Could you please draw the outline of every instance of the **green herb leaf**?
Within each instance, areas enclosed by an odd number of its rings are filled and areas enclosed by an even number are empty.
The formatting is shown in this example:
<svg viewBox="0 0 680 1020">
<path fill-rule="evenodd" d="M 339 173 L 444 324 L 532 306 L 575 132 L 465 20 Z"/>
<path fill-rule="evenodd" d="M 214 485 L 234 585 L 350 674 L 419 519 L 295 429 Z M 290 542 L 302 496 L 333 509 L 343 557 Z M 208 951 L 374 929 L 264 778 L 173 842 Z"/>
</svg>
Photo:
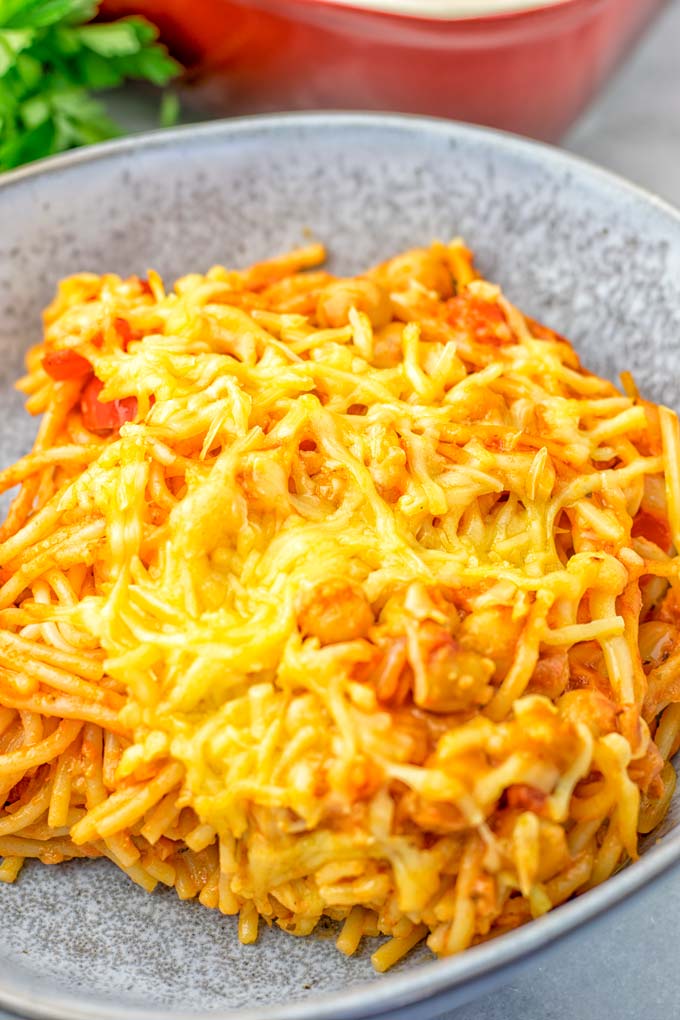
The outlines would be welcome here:
<svg viewBox="0 0 680 1020">
<path fill-rule="evenodd" d="M 160 117 L 160 123 L 162 127 L 170 127 L 176 124 L 179 118 L 180 110 L 180 105 L 179 100 L 176 94 L 167 91 L 163 96 L 161 104 Z"/>
<path fill-rule="evenodd" d="M 16 63 L 18 54 L 30 47 L 34 40 L 34 35 L 31 31 L 8 30 L 4 31 L 0 30 L 0 76 L 6 74 Z"/>
<path fill-rule="evenodd" d="M 41 48 L 43 58 L 46 63 L 50 60 L 50 54 L 53 60 L 57 58 L 62 59 L 78 54 L 83 48 L 77 29 L 68 25 L 57 25 L 47 37 Z"/>
<path fill-rule="evenodd" d="M 28 53 L 20 53 L 17 58 L 15 66 L 18 75 L 24 88 L 31 92 L 37 87 L 40 82 L 42 75 L 42 64 Z"/>
<path fill-rule="evenodd" d="M 157 86 L 164 86 L 178 74 L 178 64 L 161 48 L 154 46 L 142 50 L 133 57 L 125 58 L 124 69 L 127 76 L 148 80 Z"/>
<path fill-rule="evenodd" d="M 95 90 L 115 88 L 123 82 L 124 76 L 114 61 L 108 60 L 96 53 L 85 50 L 80 53 L 77 58 L 77 64 L 82 80 L 87 81 L 89 88 Z"/>
<path fill-rule="evenodd" d="M 30 129 L 10 138 L 0 146 L 0 167 L 10 169 L 58 151 L 54 146 L 55 132 L 55 126 L 52 120 L 48 119 L 34 129 Z"/>
<path fill-rule="evenodd" d="M 78 29 L 78 36 L 83 45 L 104 57 L 117 57 L 138 54 L 140 50 L 140 44 L 134 27 L 122 19 L 116 23 L 91 25 Z"/>
<path fill-rule="evenodd" d="M 71 18 L 76 18 L 80 20 L 88 20 L 95 14 L 98 5 L 92 2 L 80 0 L 0 0 L 0 24 L 10 27 L 21 28 L 43 28 Z"/>
<path fill-rule="evenodd" d="M 24 102 L 20 109 L 21 119 L 24 125 L 29 129 L 34 128 L 41 124 L 51 116 L 51 104 L 46 96 L 36 95 Z"/>
<path fill-rule="evenodd" d="M 127 78 L 143 79 L 164 86 L 182 70 L 157 41 L 158 30 L 143 18 L 131 17 L 110 23 L 85 24 L 96 12 L 98 4 L 90 0 L 0 0 L 0 171 L 78 145 L 113 137 L 119 133 L 118 127 L 107 115 L 102 105 L 91 97 L 90 92 L 117 87 Z M 166 93 L 161 102 L 161 124 L 168 125 L 177 121 L 179 106 L 176 95 Z"/>
<path fill-rule="evenodd" d="M 135 32 L 140 46 L 145 46 L 154 41 L 158 38 L 158 30 L 152 23 L 148 22 L 145 18 L 137 16 L 131 16 L 125 19 Z"/>
</svg>

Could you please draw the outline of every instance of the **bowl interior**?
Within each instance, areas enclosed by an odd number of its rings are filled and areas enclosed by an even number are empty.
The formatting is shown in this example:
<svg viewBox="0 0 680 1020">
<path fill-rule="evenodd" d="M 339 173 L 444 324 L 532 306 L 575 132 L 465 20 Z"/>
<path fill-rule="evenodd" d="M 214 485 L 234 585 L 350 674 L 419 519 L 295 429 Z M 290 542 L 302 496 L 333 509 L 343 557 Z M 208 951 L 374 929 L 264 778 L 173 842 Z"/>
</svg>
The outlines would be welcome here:
<svg viewBox="0 0 680 1020">
<path fill-rule="evenodd" d="M 493 133 L 426 120 L 352 115 L 314 115 L 224 123 L 132 140 L 14 175 L 0 190 L 0 295 L 0 465 L 26 452 L 34 429 L 10 384 L 21 373 L 24 350 L 39 337 L 40 313 L 60 276 L 79 270 L 143 273 L 152 266 L 169 278 L 219 262 L 238 266 L 304 242 L 310 233 L 327 243 L 332 268 L 349 273 L 415 244 L 462 234 L 476 252 L 480 268 L 528 312 L 573 339 L 588 368 L 614 378 L 624 367 L 633 372 L 644 395 L 677 406 L 680 321 L 680 220 L 660 203 L 558 152 Z M 96 1015 L 144 1017 L 151 1008 L 168 1018 L 199 1011 L 273 1007 L 304 999 L 291 1015 L 302 1016 L 319 996 L 367 981 L 366 1004 L 379 986 L 398 989 L 399 976 L 376 980 L 365 949 L 351 961 L 337 954 L 330 939 L 296 940 L 278 931 L 267 931 L 256 947 L 239 947 L 233 921 L 164 892 L 149 897 L 107 863 L 73 863 L 58 867 L 28 866 L 15 886 L 1 886 L 0 1002 L 18 1002 L 42 1016 L 77 1016 L 60 1004 L 60 995 L 90 993 L 101 1002 Z M 462 986 L 472 973 L 466 955 L 431 972 Z M 654 850 L 630 869 L 629 887 L 643 883 L 653 872 Z M 680 842 L 674 813 L 667 823 L 666 857 L 680 859 Z M 555 932 L 577 914 L 569 906 L 536 931 Z M 495 967 L 492 947 L 484 946 L 469 956 Z M 601 911 L 610 901 L 608 891 L 583 897 Z M 422 951 L 397 970 L 418 967 L 429 955 Z M 325 1015 L 343 1015 L 342 998 Z"/>
</svg>

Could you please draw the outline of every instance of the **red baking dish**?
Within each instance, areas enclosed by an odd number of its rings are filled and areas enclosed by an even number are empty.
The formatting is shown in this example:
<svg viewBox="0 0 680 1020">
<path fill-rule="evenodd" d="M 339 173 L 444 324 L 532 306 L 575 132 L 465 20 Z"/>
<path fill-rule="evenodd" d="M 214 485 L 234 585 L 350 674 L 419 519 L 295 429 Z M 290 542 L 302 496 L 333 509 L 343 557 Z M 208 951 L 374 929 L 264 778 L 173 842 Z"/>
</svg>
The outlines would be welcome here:
<svg viewBox="0 0 680 1020">
<path fill-rule="evenodd" d="M 236 0 L 109 0 L 103 5 L 108 13 L 142 11 L 159 24 L 165 38 L 193 68 L 192 78 L 199 98 L 229 114 L 317 108 L 356 108 L 433 114 L 486 124 L 546 139 L 557 139 L 588 103 L 664 0 L 561 0 L 507 3 L 508 11 L 460 17 L 424 16 L 333 0 Z M 498 5 L 498 0 L 479 0 L 480 13 Z M 427 8 L 426 0 L 412 0 L 412 10 Z"/>
</svg>

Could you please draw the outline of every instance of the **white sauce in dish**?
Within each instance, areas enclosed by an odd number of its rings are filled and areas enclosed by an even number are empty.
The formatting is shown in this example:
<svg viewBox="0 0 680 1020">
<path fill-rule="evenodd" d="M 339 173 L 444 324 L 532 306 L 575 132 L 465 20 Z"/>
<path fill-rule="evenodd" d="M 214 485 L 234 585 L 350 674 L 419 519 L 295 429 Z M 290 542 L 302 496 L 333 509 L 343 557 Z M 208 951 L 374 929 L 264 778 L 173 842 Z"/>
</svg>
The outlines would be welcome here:
<svg viewBox="0 0 680 1020">
<path fill-rule="evenodd" d="M 566 0 L 326 0 L 329 2 L 347 6 L 360 7 L 383 12 L 450 19 L 488 15 L 556 6 Z"/>
</svg>

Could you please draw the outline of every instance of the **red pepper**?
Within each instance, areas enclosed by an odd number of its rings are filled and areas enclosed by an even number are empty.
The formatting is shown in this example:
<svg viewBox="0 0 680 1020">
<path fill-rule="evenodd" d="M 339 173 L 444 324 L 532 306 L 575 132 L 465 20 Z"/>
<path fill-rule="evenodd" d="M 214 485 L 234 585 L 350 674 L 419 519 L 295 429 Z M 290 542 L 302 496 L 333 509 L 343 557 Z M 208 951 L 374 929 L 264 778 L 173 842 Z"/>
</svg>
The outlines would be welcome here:
<svg viewBox="0 0 680 1020">
<path fill-rule="evenodd" d="M 636 516 L 633 522 L 631 531 L 632 537 L 642 537 L 652 542 L 665 552 L 669 552 L 672 540 L 669 523 L 663 519 L 643 509 Z"/>
<path fill-rule="evenodd" d="M 128 345 L 133 338 L 133 331 L 126 319 L 115 317 L 113 325 L 121 340 L 123 350 L 127 350 Z"/>
<path fill-rule="evenodd" d="M 72 349 L 65 348 L 47 353 L 42 361 L 43 367 L 47 374 L 57 381 L 71 380 L 85 377 L 93 371 L 90 362 Z"/>
<path fill-rule="evenodd" d="M 507 803 L 508 807 L 525 811 L 532 811 L 536 813 L 540 812 L 548 798 L 547 794 L 541 790 L 532 786 L 524 784 L 515 784 L 508 787 L 506 791 Z"/>
<path fill-rule="evenodd" d="M 470 296 L 464 297 L 454 297 L 446 302 L 447 311 L 446 318 L 449 323 L 455 327 L 466 331 L 474 341 L 496 345 L 502 344 L 512 339 L 511 335 L 501 309 L 494 303 Z"/>
<path fill-rule="evenodd" d="M 84 388 L 81 399 L 81 408 L 83 423 L 89 431 L 97 431 L 117 429 L 124 423 L 132 420 L 136 417 L 138 405 L 136 397 L 129 397 L 107 402 L 101 402 L 98 398 L 103 386 L 102 382 L 94 376 Z"/>
</svg>

